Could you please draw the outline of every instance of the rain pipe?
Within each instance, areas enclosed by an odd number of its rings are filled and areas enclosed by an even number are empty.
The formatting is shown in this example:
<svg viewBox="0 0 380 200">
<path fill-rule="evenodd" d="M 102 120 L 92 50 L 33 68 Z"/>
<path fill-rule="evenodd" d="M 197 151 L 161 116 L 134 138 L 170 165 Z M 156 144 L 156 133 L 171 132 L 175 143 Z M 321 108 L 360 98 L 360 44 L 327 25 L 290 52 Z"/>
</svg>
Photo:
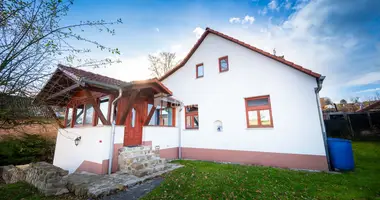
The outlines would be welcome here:
<svg viewBox="0 0 380 200">
<path fill-rule="evenodd" d="M 112 166 L 113 154 L 114 146 L 115 128 L 115 116 L 114 109 L 115 111 L 115 106 L 117 102 L 122 96 L 123 92 L 122 88 L 119 88 L 119 93 L 118 97 L 114 99 L 112 103 L 111 114 L 111 124 L 110 145 L 108 169 L 108 174 L 111 174 L 112 170 Z"/>
<path fill-rule="evenodd" d="M 317 78 L 317 87 L 315 88 L 315 92 L 316 96 L 317 106 L 320 123 L 321 128 L 323 137 L 325 150 L 328 166 L 328 167 L 330 171 L 333 169 L 331 169 L 329 153 L 328 148 L 327 139 L 325 125 L 323 119 L 323 115 L 321 106 L 320 101 L 319 92 L 321 91 L 323 82 L 325 78 L 325 76 L 320 76 L 322 77 Z"/>
<path fill-rule="evenodd" d="M 114 109 L 115 111 L 115 106 L 118 100 L 122 97 L 123 93 L 123 87 L 132 86 L 131 85 L 133 84 L 131 83 L 126 84 L 122 87 L 114 85 L 111 85 L 103 83 L 96 81 L 90 80 L 83 78 L 81 78 L 80 82 L 82 82 L 99 86 L 101 87 L 115 89 L 119 91 L 119 93 L 118 97 L 114 99 L 112 103 L 111 114 L 111 125 L 110 144 L 108 171 L 108 174 L 111 174 L 112 170 L 112 166 L 113 154 L 114 146 L 115 126 L 116 126 L 115 121 L 115 116 Z"/>
</svg>

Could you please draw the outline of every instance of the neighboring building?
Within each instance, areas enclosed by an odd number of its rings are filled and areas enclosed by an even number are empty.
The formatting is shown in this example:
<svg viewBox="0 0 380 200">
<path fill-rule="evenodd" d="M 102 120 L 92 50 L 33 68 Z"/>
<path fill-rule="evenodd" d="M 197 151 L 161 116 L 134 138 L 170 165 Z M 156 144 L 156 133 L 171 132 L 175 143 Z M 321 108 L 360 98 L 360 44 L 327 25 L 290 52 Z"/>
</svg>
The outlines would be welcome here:
<svg viewBox="0 0 380 200">
<path fill-rule="evenodd" d="M 172 159 L 179 158 L 262 165 L 289 168 L 328 170 L 323 125 L 318 92 L 324 77 L 307 69 L 244 43 L 208 28 L 182 62 L 158 80 L 154 79 L 145 81 L 125 82 L 68 67 L 60 66 L 55 74 L 37 98 L 51 105 L 68 106 L 65 119 L 67 128 L 61 129 L 57 141 L 54 164 L 71 171 L 82 170 L 105 174 L 107 164 L 110 158 L 110 143 L 114 144 L 113 171 L 117 171 L 117 149 L 123 146 L 148 145 L 159 148 L 161 157 Z M 111 131 L 110 124 L 112 107 L 110 103 L 121 93 L 117 92 L 122 90 L 122 98 L 117 101 L 116 116 L 115 142 L 110 141 Z M 66 85 L 66 89 L 54 91 L 46 94 L 57 82 L 58 76 L 70 83 Z M 75 145 L 68 136 L 72 139 L 80 137 L 80 141 Z"/>
</svg>

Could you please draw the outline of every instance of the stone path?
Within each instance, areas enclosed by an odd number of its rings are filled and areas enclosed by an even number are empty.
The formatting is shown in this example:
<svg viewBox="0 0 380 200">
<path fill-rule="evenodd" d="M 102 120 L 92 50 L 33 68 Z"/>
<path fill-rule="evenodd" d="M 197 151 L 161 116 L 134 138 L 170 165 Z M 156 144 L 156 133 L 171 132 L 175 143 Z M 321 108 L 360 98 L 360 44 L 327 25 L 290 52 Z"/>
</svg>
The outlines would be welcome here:
<svg viewBox="0 0 380 200">
<path fill-rule="evenodd" d="M 132 188 L 137 185 L 143 183 L 148 180 L 150 180 L 163 174 L 176 169 L 182 167 L 181 165 L 168 163 L 168 169 L 151 174 L 146 176 L 140 177 L 123 173 L 116 173 L 109 175 L 99 175 L 86 172 L 81 172 L 75 173 L 68 175 L 67 180 L 67 186 L 68 190 L 78 196 L 93 198 L 97 198 L 102 197 Z"/>
<path fill-rule="evenodd" d="M 162 177 L 158 177 L 151 180 L 145 182 L 140 185 L 137 186 L 125 191 L 122 191 L 114 195 L 104 197 L 102 200 L 136 200 L 142 197 L 150 192 L 155 188 L 160 185 L 163 180 L 163 178 Z"/>
</svg>

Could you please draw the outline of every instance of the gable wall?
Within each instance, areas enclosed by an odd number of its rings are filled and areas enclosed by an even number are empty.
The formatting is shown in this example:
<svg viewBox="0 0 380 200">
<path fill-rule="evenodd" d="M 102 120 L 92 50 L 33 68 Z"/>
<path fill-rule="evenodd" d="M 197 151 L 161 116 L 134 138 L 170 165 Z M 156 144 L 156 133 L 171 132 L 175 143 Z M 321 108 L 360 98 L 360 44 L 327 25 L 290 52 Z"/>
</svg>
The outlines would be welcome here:
<svg viewBox="0 0 380 200">
<path fill-rule="evenodd" d="M 284 153 L 318 155 L 325 156 L 325 153 L 314 89 L 317 85 L 316 79 L 281 63 L 214 35 L 210 33 L 185 65 L 169 77 L 162 81 L 173 93 L 175 97 L 184 102 L 185 105 L 198 104 L 200 125 L 199 130 L 185 130 L 184 112 L 181 113 L 182 135 L 182 147 L 199 148 Z M 247 128 L 244 98 L 270 94 L 274 128 Z M 219 73 L 218 58 L 228 55 L 229 63 L 229 72 Z M 200 63 L 204 63 L 204 78 L 195 79 L 196 70 L 195 66 Z M 217 132 L 214 127 L 214 123 L 217 119 L 223 122 L 223 132 Z"/>
</svg>

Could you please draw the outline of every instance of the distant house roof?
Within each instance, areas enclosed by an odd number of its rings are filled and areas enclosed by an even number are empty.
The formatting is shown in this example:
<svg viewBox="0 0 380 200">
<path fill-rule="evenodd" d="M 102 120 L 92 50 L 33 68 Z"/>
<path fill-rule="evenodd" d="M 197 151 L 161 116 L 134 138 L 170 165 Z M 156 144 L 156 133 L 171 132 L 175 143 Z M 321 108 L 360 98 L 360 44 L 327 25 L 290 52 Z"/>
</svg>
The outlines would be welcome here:
<svg viewBox="0 0 380 200">
<path fill-rule="evenodd" d="M 380 110 L 380 100 L 372 104 L 366 106 L 362 108 L 355 112 L 365 112 L 375 110 Z"/>
<path fill-rule="evenodd" d="M 208 34 L 212 33 L 225 39 L 240 45 L 253 51 L 275 60 L 295 69 L 296 69 L 306 74 L 316 78 L 319 78 L 321 75 L 303 67 L 292 62 L 286 60 L 277 56 L 271 54 L 267 52 L 245 43 L 241 41 L 229 36 L 214 30 L 210 28 L 206 28 L 205 32 L 203 34 L 184 59 L 175 67 L 169 71 L 161 77 L 158 79 L 161 81 L 165 79 L 182 67 L 183 67 L 197 49 L 204 40 Z"/>
</svg>

